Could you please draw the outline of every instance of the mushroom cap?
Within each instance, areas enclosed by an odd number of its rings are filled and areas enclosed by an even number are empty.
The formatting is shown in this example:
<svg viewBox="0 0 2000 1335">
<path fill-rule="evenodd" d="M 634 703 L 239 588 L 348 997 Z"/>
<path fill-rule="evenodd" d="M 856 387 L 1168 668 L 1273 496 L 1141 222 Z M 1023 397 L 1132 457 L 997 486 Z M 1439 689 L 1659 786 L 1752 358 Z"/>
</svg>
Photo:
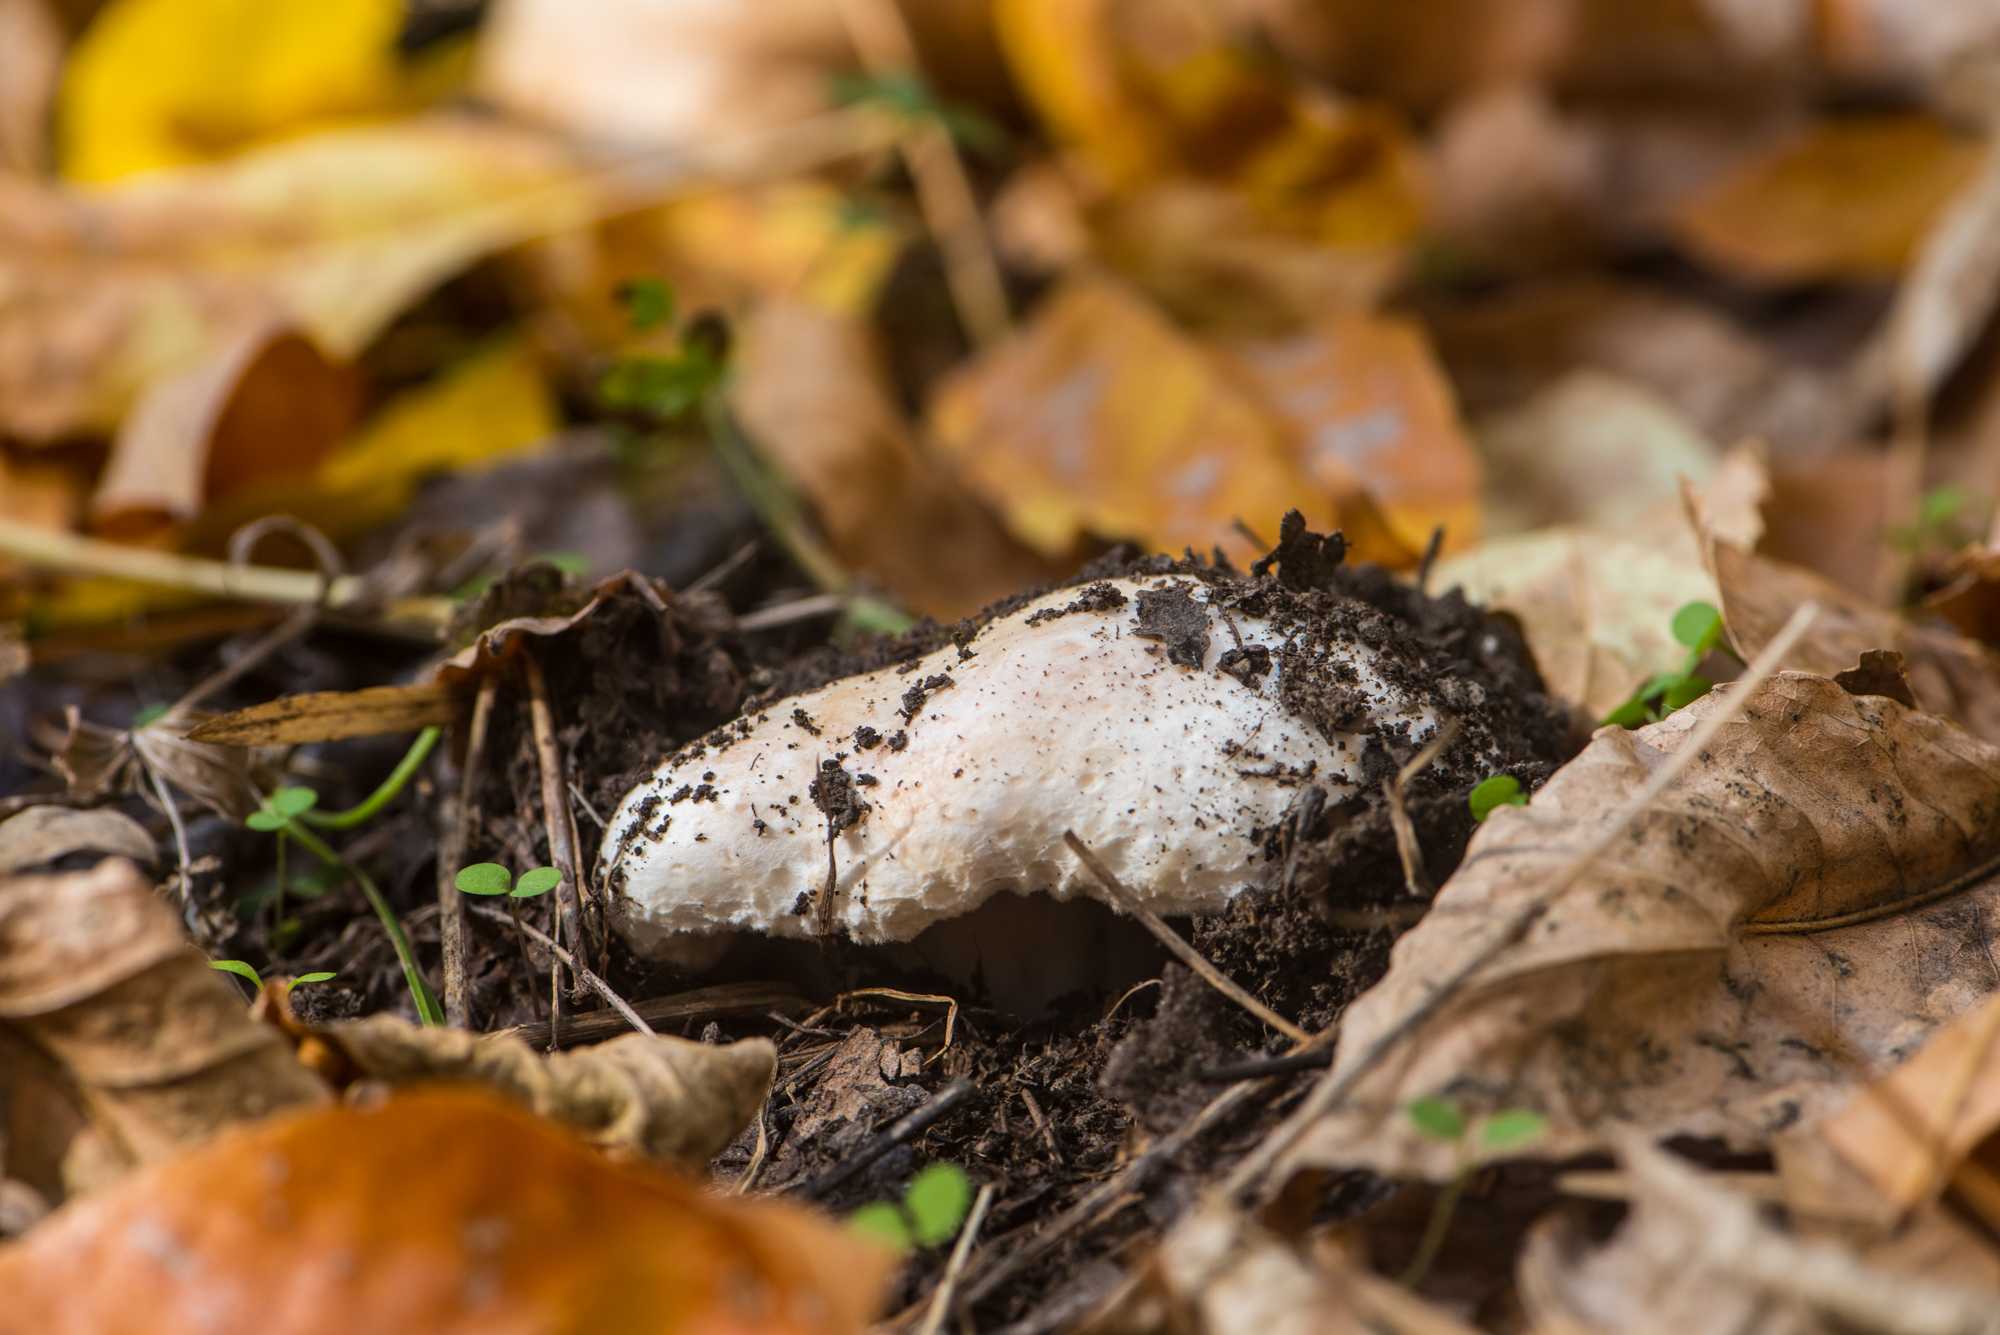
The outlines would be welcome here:
<svg viewBox="0 0 2000 1335">
<path fill-rule="evenodd" d="M 1161 914 L 1216 912 L 1256 879 L 1268 835 L 1309 780 L 1336 801 L 1364 783 L 1364 753 L 1383 738 L 1419 744 L 1439 727 L 1437 701 L 1422 674 L 1388 669 L 1395 645 L 1374 647 L 1228 608 L 1218 587 L 1188 575 L 1146 575 L 1057 591 L 987 623 L 964 649 L 948 645 L 916 663 L 838 680 L 745 718 L 676 754 L 626 796 L 607 827 L 599 859 L 624 933 L 640 951 L 689 958 L 677 945 L 739 930 L 793 938 L 815 936 L 832 852 L 832 921 L 859 943 L 908 941 L 936 923 L 969 913 L 1000 892 L 1103 896 L 1062 843 L 1071 829 L 1136 893 Z M 1294 708 L 1289 674 L 1338 683 L 1341 727 Z"/>
</svg>

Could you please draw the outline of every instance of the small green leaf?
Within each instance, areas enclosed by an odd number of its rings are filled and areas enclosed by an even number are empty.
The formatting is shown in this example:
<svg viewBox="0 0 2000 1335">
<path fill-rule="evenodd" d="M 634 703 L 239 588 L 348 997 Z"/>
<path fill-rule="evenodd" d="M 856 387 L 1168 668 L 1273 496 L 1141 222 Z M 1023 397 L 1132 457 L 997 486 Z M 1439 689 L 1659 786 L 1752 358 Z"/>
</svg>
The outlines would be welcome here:
<svg viewBox="0 0 2000 1335">
<path fill-rule="evenodd" d="M 1958 518 L 1971 502 L 1971 493 L 1963 487 L 1953 484 L 1945 484 L 1927 491 L 1920 500 L 1918 522 L 1927 527 L 1936 528 Z"/>
<path fill-rule="evenodd" d="M 1647 706 L 1643 695 L 1636 694 L 1604 716 L 1600 725 L 1634 729 L 1642 726 L 1649 721 Z"/>
<path fill-rule="evenodd" d="M 268 806 L 287 817 L 297 817 L 313 809 L 316 805 L 318 798 L 317 792 L 309 787 L 283 787 L 272 794 Z"/>
<path fill-rule="evenodd" d="M 234 974 L 246 979 L 255 987 L 261 989 L 263 981 L 257 971 L 245 961 L 231 959 L 210 961 L 210 967 L 217 970 Z"/>
<path fill-rule="evenodd" d="M 171 707 L 168 703 L 156 702 L 143 707 L 134 713 L 129 726 L 130 730 L 137 731 L 164 717 Z"/>
<path fill-rule="evenodd" d="M 245 823 L 248 828 L 264 832 L 274 832 L 284 829 L 288 819 L 265 807 L 250 813 L 245 817 Z"/>
<path fill-rule="evenodd" d="M 500 863 L 485 862 L 470 865 L 459 870 L 455 877 L 454 884 L 461 892 L 477 895 L 500 895 L 508 893 L 513 881 L 511 870 Z"/>
<path fill-rule="evenodd" d="M 1671 631 L 1676 641 L 1700 654 L 1705 654 L 1719 641 L 1723 627 L 1721 614 L 1715 606 L 1704 601 L 1694 601 L 1683 605 L 1674 613 L 1671 623 Z"/>
<path fill-rule="evenodd" d="M 1491 1151 L 1504 1151 L 1522 1146 L 1540 1138 L 1547 1131 L 1547 1119 L 1541 1114 L 1529 1109 L 1508 1109 L 1496 1113 L 1482 1124 L 1479 1138 L 1484 1149 Z"/>
<path fill-rule="evenodd" d="M 539 896 L 548 892 L 560 883 L 561 874 L 556 868 L 545 866 L 528 870 L 519 877 L 511 893 L 514 898 L 529 898 Z"/>
<path fill-rule="evenodd" d="M 847 1218 L 848 1228 L 898 1251 L 909 1251 L 914 1244 L 909 1227 L 900 1208 L 888 1202 L 873 1202 L 859 1208 Z"/>
<path fill-rule="evenodd" d="M 590 559 L 583 554 L 571 551 L 550 551 L 537 554 L 534 560 L 553 567 L 567 576 L 582 577 L 590 573 L 591 566 Z"/>
<path fill-rule="evenodd" d="M 1474 819 L 1483 823 L 1498 807 L 1506 805 L 1526 805 L 1528 800 L 1516 778 L 1508 774 L 1495 774 L 1484 779 L 1471 790 L 1468 800 Z"/>
<path fill-rule="evenodd" d="M 1663 694 L 1662 703 L 1668 712 L 1682 708 L 1707 694 L 1713 684 L 1698 674 L 1690 673 L 1671 684 Z"/>
<path fill-rule="evenodd" d="M 676 305 L 675 292 L 669 284 L 658 278 L 647 277 L 631 280 L 620 287 L 617 294 L 635 331 L 646 331 L 662 327 L 673 321 Z"/>
<path fill-rule="evenodd" d="M 921 1246 L 936 1246 L 955 1236 L 970 1207 L 973 1191 L 966 1173 L 954 1163 L 935 1163 L 922 1170 L 911 1182 L 905 1192 L 905 1202 L 915 1239 Z"/>
<path fill-rule="evenodd" d="M 292 986 L 325 982 L 334 979 L 337 975 L 332 971 L 316 971 L 297 976 L 292 981 Z"/>
<path fill-rule="evenodd" d="M 1421 1133 L 1436 1140 L 1455 1143 L 1465 1135 L 1466 1121 L 1463 1113 L 1455 1101 L 1437 1096 L 1428 1096 L 1416 1100 L 1407 1106 L 1407 1112 L 1411 1120 Z"/>
</svg>

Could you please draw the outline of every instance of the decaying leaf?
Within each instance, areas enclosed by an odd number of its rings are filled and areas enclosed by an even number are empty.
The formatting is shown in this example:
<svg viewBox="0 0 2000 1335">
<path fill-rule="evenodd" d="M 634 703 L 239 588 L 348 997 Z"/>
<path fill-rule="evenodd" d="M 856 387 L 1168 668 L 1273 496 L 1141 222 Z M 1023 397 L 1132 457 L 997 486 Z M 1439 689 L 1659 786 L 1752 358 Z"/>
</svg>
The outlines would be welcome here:
<svg viewBox="0 0 2000 1335">
<path fill-rule="evenodd" d="M 1688 1164 L 1634 1136 L 1625 1138 L 1620 1152 L 1632 1191 L 1632 1211 L 1609 1242 L 1600 1243 L 1582 1218 L 1572 1215 L 1551 1215 L 1531 1233 L 1519 1264 L 1519 1288 L 1534 1330 L 1620 1332 L 1759 1330 L 1814 1335 L 1859 1329 L 1907 1332 L 1993 1331 L 2000 1302 L 2000 1272 L 1960 1228 L 1953 1253 L 1971 1267 L 1943 1268 L 1921 1248 L 1857 1250 L 1850 1238 L 1802 1237 L 1782 1231 L 1763 1216 L 1760 1202 L 1709 1179 Z M 1935 1217 L 1920 1223 L 1927 1247 L 1950 1241 L 1951 1224 Z"/>
<path fill-rule="evenodd" d="M 1924 115 L 1827 120 L 1691 198 L 1675 213 L 1676 236 L 1702 259 L 1757 281 L 1791 283 L 1840 279 L 1884 279 L 1896 277 L 1943 209 L 1974 175 L 1981 158 L 1981 144 Z"/>
<path fill-rule="evenodd" d="M 144 828 L 125 814 L 108 808 L 82 809 L 51 805 L 30 807 L 0 822 L 0 876 L 50 864 L 71 853 L 89 851 L 120 855 L 143 865 L 154 861 L 158 850 Z"/>
<path fill-rule="evenodd" d="M 849 568 L 880 583 L 913 609 L 940 617 L 961 617 L 1015 591 L 1052 581 L 1061 571 L 1011 539 L 992 515 L 968 495 L 940 461 L 927 457 L 890 393 L 883 365 L 867 328 L 858 321 L 803 302 L 775 299 L 762 303 L 743 328 L 732 397 L 746 428 L 780 473 L 809 495 L 831 546 Z"/>
<path fill-rule="evenodd" d="M 116 1188 L 58 1211 L 20 1243 L 0 1251 L 0 1285 L 18 1328 L 160 1335 L 271 1328 L 297 1332 L 420 1331 L 459 1335 L 509 1330 L 641 1335 L 670 1331 L 860 1332 L 873 1314 L 893 1256 L 786 1203 L 724 1200 L 648 1165 L 614 1163 L 559 1128 L 487 1093 L 439 1090 L 393 1098 L 372 1109 L 332 1108 L 271 1119 L 149 1168 Z"/>
<path fill-rule="evenodd" d="M 1085 533 L 1133 538 L 1159 549 L 1218 546 L 1255 556 L 1235 531 L 1236 520 L 1257 523 L 1296 505 L 1315 528 L 1341 527 L 1358 557 L 1402 565 L 1412 558 L 1364 491 L 1334 491 L 1307 469 L 1312 438 L 1295 444 L 1287 424 L 1255 390 L 1255 383 L 1205 344 L 1182 332 L 1137 294 L 1107 278 L 1072 278 L 1042 306 L 1021 334 L 949 377 L 932 402 L 931 433 L 971 484 L 1001 509 L 1016 536 L 1050 556 L 1068 551 Z M 1371 421 L 1400 440 L 1426 440 L 1415 409 L 1397 404 L 1409 417 L 1370 415 L 1313 424 L 1335 430 L 1342 420 L 1365 438 Z M 1322 451 L 1328 467 L 1346 470 L 1345 451 L 1362 452 L 1366 440 L 1339 440 Z M 1292 399 L 1294 411 L 1308 406 L 1303 392 Z"/>
<path fill-rule="evenodd" d="M 1950 718 L 1984 740 L 2000 741 L 2000 655 L 1946 627 L 1919 622 L 1879 607 L 1807 570 L 1763 558 L 1727 542 L 1711 541 L 1706 547 L 1730 641 L 1746 661 L 1766 645 L 1797 606 L 1809 600 L 1819 603 L 1823 613 L 1787 656 L 1786 666 L 1829 676 L 1855 666 L 1861 655 L 1869 650 L 1891 650 L 1902 654 L 1911 689 L 1920 707 Z"/>
<path fill-rule="evenodd" d="M 190 742 L 219 747 L 274 746 L 412 731 L 422 727 L 450 723 L 455 716 L 456 693 L 446 685 L 435 683 L 366 688 L 355 691 L 310 693 L 279 699 L 210 718 L 194 727 L 187 735 Z"/>
<path fill-rule="evenodd" d="M 95 1138 L 85 1159 L 79 1146 L 71 1149 L 72 1191 L 94 1186 L 132 1166 L 163 1158 L 239 1121 L 327 1099 L 326 1088 L 299 1063 L 276 1032 L 249 1019 L 236 992 L 188 943 L 178 922 L 133 863 L 109 857 L 90 871 L 0 879 L 0 1026 L 51 1058 L 89 1116 Z"/>
<path fill-rule="evenodd" d="M 65 779 L 72 797 L 88 798 L 149 787 L 154 776 L 231 821 L 239 821 L 258 806 L 260 792 L 275 786 L 278 755 L 258 744 L 245 751 L 194 739 L 186 735 L 191 724 L 197 732 L 207 715 L 201 712 L 171 712 L 136 729 L 120 730 L 85 721 L 74 706 L 66 714 L 66 731 L 50 756 L 54 767 Z"/>
<path fill-rule="evenodd" d="M 634 1153 L 698 1172 L 748 1124 L 768 1095 L 777 1060 L 774 1047 L 763 1038 L 716 1046 L 674 1037 L 632 1033 L 571 1052 L 541 1053 L 511 1034 L 478 1035 L 459 1030 L 421 1027 L 388 1014 L 317 1026 L 310 1037 L 331 1047 L 350 1066 L 346 1074 L 396 1086 L 448 1081 L 480 1085 L 571 1128 L 602 1149 Z"/>
<path fill-rule="evenodd" d="M 1786 671 L 1739 703 L 1726 687 L 1638 732 L 1605 728 L 1524 807 L 1502 807 L 1483 825 L 1426 919 L 1397 943 L 1388 976 L 1348 1010 L 1335 1074 L 1428 1000 L 1439 981 L 1507 930 L 1712 710 L 1742 709 L 1656 804 L 1509 948 L 1406 1036 L 1382 1064 L 1362 1076 L 1349 1103 L 1307 1133 L 1305 1159 L 1448 1177 L 1457 1166 L 1452 1148 L 1418 1134 L 1399 1110 L 1418 1096 L 1450 1097 L 1475 1114 L 1518 1106 L 1543 1112 L 1550 1128 L 1533 1152 L 1554 1158 L 1602 1147 L 1624 1127 L 1657 1137 L 1686 1133 L 1756 1147 L 1782 1128 L 1821 1117 L 1844 1093 L 1892 1066 L 1931 1030 L 1973 1006 L 1997 986 L 1978 925 L 2000 896 L 2000 750 L 1936 718 L 1879 697 L 1852 697 L 1824 677 Z"/>
</svg>

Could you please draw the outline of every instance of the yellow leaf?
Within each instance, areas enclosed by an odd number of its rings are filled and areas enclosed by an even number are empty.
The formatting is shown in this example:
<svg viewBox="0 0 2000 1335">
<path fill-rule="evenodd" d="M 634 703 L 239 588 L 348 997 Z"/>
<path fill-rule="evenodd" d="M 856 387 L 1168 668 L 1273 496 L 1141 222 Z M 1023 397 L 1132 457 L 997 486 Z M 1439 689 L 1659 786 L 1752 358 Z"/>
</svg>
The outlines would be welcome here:
<svg viewBox="0 0 2000 1335">
<path fill-rule="evenodd" d="M 1754 281 L 1781 283 L 1896 277 L 1943 207 L 1971 179 L 1982 153 L 1978 141 L 1952 132 L 1929 116 L 1904 116 L 1827 120 L 1696 195 L 1673 218 L 1673 231 L 1699 258 Z"/>
<path fill-rule="evenodd" d="M 267 0 L 113 0 L 86 31 L 67 68 L 60 96 L 61 166 L 67 178 L 98 183 L 141 172 L 199 162 L 306 124 L 386 110 L 396 102 L 398 83 L 394 46 L 405 14 L 402 0 L 318 0 L 305 4 L 271 3 Z"/>
<path fill-rule="evenodd" d="M 1227 548 L 1248 552 L 1235 527 L 1239 519 L 1272 535 L 1277 516 L 1296 506 L 1316 528 L 1342 527 L 1363 558 L 1403 562 L 1411 556 L 1384 526 L 1372 503 L 1344 472 L 1333 487 L 1315 479 L 1295 446 L 1289 424 L 1232 373 L 1226 356 L 1184 334 L 1136 294 L 1107 278 L 1074 278 L 1048 299 L 1019 335 L 947 379 L 932 403 L 932 434 L 969 483 L 999 508 L 1016 537 L 1049 556 L 1065 552 L 1085 533 L 1136 539 L 1161 550 Z"/>
</svg>

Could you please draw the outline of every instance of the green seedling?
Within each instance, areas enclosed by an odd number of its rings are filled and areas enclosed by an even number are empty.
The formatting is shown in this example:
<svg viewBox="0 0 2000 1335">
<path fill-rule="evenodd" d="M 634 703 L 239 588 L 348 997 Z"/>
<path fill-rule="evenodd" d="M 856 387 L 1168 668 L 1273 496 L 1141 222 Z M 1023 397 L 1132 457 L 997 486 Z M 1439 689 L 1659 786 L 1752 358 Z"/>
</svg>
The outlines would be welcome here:
<svg viewBox="0 0 2000 1335">
<path fill-rule="evenodd" d="M 904 1253 L 918 1247 L 934 1247 L 950 1241 L 958 1233 L 970 1208 L 974 1190 L 965 1172 L 953 1163 L 933 1163 L 917 1174 L 906 1187 L 901 1202 L 878 1201 L 862 1206 L 848 1217 L 849 1228 Z"/>
<path fill-rule="evenodd" d="M 146 727 L 162 718 L 169 712 L 171 705 L 163 702 L 156 702 L 143 706 L 134 713 L 129 724 L 129 730 L 135 732 Z"/>
<path fill-rule="evenodd" d="M 677 307 L 676 295 L 671 285 L 657 277 L 641 277 L 622 284 L 616 294 L 634 331 L 644 332 L 667 326 L 673 322 Z"/>
<path fill-rule="evenodd" d="M 245 961 L 232 959 L 210 961 L 210 968 L 230 973 L 245 979 L 259 992 L 264 988 L 264 982 L 258 971 Z M 315 971 L 297 976 L 290 981 L 289 988 L 333 980 L 337 975 L 331 971 Z"/>
<path fill-rule="evenodd" d="M 1655 673 L 1631 697 L 1604 717 L 1603 725 L 1635 728 L 1658 720 L 1704 696 L 1714 684 L 1695 671 L 1710 653 L 1722 648 L 1723 621 L 1720 613 L 1710 602 L 1689 602 L 1676 611 L 1669 626 L 1674 639 L 1689 651 L 1678 671 Z"/>
<path fill-rule="evenodd" d="M 517 880 L 510 869 L 501 864 L 484 861 L 461 868 L 455 875 L 454 884 L 463 893 L 481 896 L 507 896 L 519 899 L 537 897 L 547 893 L 560 883 L 561 873 L 552 866 L 541 866 L 523 872 Z"/>
<path fill-rule="evenodd" d="M 1510 774 L 1495 774 L 1484 779 L 1471 790 L 1467 801 L 1476 822 L 1484 823 L 1494 811 L 1503 806 L 1525 806 L 1529 801 L 1518 780 Z"/>
<path fill-rule="evenodd" d="M 728 329 L 717 316 L 704 313 L 691 319 L 679 329 L 673 351 L 664 355 L 634 355 L 617 360 L 599 381 L 599 396 L 608 407 L 667 421 L 685 418 L 702 406 L 723 383 L 727 369 Z M 654 332 L 668 328 L 673 322 L 677 306 L 672 288 L 660 279 L 638 279 L 623 285 L 619 293 L 634 332 Z"/>
<path fill-rule="evenodd" d="M 375 792 L 354 807 L 339 813 L 318 813 L 316 792 L 306 787 L 282 787 L 266 797 L 245 822 L 249 828 L 278 835 L 278 910 L 281 916 L 287 841 L 294 841 L 326 866 L 342 872 L 358 887 L 380 921 L 393 946 L 422 1023 L 440 1027 L 444 1022 L 443 1010 L 423 978 L 412 947 L 391 905 L 369 876 L 326 843 L 314 829 L 337 830 L 351 828 L 372 819 L 401 792 L 435 746 L 442 732 L 433 726 L 420 732 L 402 759 Z"/>
<path fill-rule="evenodd" d="M 1420 1283 L 1439 1254 L 1472 1174 L 1480 1161 L 1524 1147 L 1547 1133 L 1547 1119 L 1531 1109 L 1517 1108 L 1498 1111 L 1474 1123 L 1455 1100 L 1431 1095 L 1411 1102 L 1405 1111 L 1420 1134 L 1453 1147 L 1458 1159 L 1458 1170 L 1438 1198 L 1418 1249 L 1399 1281 L 1408 1288 Z"/>
</svg>

